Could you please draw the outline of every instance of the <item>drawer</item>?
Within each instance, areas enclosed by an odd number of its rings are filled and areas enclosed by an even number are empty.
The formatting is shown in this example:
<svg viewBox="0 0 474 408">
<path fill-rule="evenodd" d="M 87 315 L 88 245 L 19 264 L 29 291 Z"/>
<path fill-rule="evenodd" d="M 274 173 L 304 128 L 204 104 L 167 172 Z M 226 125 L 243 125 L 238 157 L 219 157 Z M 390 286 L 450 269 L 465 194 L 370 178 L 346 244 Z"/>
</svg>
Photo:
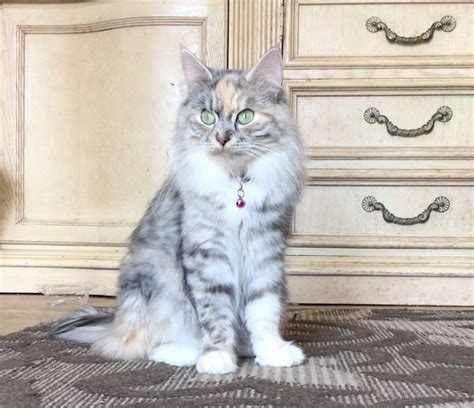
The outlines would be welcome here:
<svg viewBox="0 0 474 408">
<path fill-rule="evenodd" d="M 432 157 L 449 158 L 472 157 L 474 140 L 472 137 L 474 102 L 473 95 L 458 90 L 430 90 L 426 91 L 400 88 L 392 90 L 373 88 L 362 89 L 356 91 L 342 88 L 322 89 L 307 83 L 304 88 L 298 88 L 289 81 L 290 104 L 307 147 L 314 150 L 318 156 L 326 157 L 348 155 L 358 158 L 370 155 L 374 156 L 381 155 L 397 157 Z M 434 117 L 431 131 L 412 137 L 393 135 L 393 129 L 388 129 L 386 124 L 378 122 L 371 116 L 374 108 L 378 111 L 379 119 L 384 117 L 400 129 L 407 130 L 416 130 L 424 125 L 444 106 L 449 107 L 453 115 L 447 122 L 439 116 Z"/>
<path fill-rule="evenodd" d="M 415 3 L 407 1 L 379 2 L 356 1 L 344 2 L 337 0 L 294 0 L 287 3 L 287 32 L 290 37 L 287 44 L 286 61 L 288 66 L 316 67 L 359 66 L 371 67 L 375 66 L 438 65 L 451 65 L 464 66 L 473 64 L 472 50 L 472 39 L 474 23 L 474 5 L 472 1 L 438 2 L 420 0 Z M 388 41 L 384 31 L 370 32 L 365 25 L 370 17 L 377 17 L 399 36 L 408 37 L 417 36 L 426 31 L 436 22 L 441 20 L 445 15 L 455 18 L 455 27 L 452 31 L 434 30 L 431 40 L 413 45 L 404 45 Z"/>
<path fill-rule="evenodd" d="M 414 247 L 423 247 L 431 238 L 440 246 L 448 247 L 461 241 L 463 246 L 472 244 L 473 227 L 473 200 L 472 187 L 452 186 L 429 187 L 425 186 L 380 186 L 354 185 L 348 186 L 312 185 L 307 186 L 302 200 L 295 212 L 293 236 L 298 237 L 318 237 L 315 241 L 324 243 L 325 236 L 333 241 L 340 237 L 344 244 L 356 246 L 368 238 L 375 242 L 375 246 L 383 246 L 385 237 L 391 242 L 400 239 Z M 444 212 L 431 211 L 429 219 L 425 222 L 412 225 L 400 225 L 385 221 L 382 215 L 382 211 L 376 210 L 369 212 L 363 208 L 362 203 L 366 197 L 373 197 L 395 216 L 407 218 L 416 217 L 441 195 L 449 199 L 449 208 Z"/>
</svg>

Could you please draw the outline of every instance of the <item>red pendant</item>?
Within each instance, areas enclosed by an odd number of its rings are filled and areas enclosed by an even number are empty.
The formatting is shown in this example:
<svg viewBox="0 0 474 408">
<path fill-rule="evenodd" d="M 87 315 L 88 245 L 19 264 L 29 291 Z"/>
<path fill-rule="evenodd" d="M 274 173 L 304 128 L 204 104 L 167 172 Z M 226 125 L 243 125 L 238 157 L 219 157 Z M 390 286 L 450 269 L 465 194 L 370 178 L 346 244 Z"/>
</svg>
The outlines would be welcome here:
<svg viewBox="0 0 474 408">
<path fill-rule="evenodd" d="M 238 198 L 236 201 L 236 206 L 239 208 L 243 208 L 246 204 L 245 200 L 242 198 Z"/>
</svg>

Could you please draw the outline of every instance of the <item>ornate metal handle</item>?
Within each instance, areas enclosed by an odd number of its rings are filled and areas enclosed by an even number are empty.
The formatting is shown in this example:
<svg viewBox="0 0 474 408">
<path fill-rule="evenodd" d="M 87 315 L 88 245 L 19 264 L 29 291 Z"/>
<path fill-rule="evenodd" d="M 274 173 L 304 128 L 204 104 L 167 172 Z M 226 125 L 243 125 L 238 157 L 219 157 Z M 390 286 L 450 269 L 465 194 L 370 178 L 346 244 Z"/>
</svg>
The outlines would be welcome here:
<svg viewBox="0 0 474 408">
<path fill-rule="evenodd" d="M 417 36 L 411 37 L 406 37 L 400 36 L 391 30 L 380 18 L 373 16 L 366 21 L 366 27 L 368 31 L 374 33 L 383 30 L 388 41 L 391 42 L 404 45 L 415 45 L 421 43 L 428 42 L 433 37 L 435 30 L 441 30 L 445 32 L 449 32 L 454 30 L 456 26 L 456 20 L 451 16 L 445 16 L 439 21 L 434 22 L 429 29 Z"/>
<path fill-rule="evenodd" d="M 441 106 L 426 124 L 416 129 L 401 129 L 395 125 L 384 115 L 380 114 L 379 110 L 374 107 L 367 108 L 364 114 L 364 120 L 370 124 L 378 123 L 387 125 L 386 126 L 388 133 L 393 136 L 408 137 L 415 137 L 421 135 L 430 133 L 433 130 L 436 120 L 444 123 L 450 121 L 453 115 L 453 112 L 451 108 L 447 106 Z"/>
<path fill-rule="evenodd" d="M 371 196 L 367 196 L 362 201 L 362 208 L 367 212 L 372 212 L 375 210 L 382 211 L 383 218 L 386 222 L 401 225 L 412 225 L 427 222 L 432 211 L 440 212 L 441 213 L 447 211 L 450 206 L 450 201 L 444 196 L 437 197 L 422 213 L 415 217 L 411 218 L 401 218 L 396 216 L 386 209 L 384 205 Z"/>
</svg>

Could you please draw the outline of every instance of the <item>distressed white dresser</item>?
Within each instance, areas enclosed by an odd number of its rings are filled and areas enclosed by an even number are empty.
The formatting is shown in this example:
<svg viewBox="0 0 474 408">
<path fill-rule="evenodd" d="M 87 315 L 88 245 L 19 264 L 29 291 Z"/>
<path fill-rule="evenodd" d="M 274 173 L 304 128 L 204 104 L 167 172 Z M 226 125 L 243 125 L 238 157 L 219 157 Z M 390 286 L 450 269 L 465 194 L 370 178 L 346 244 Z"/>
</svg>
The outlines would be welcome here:
<svg viewBox="0 0 474 408">
<path fill-rule="evenodd" d="M 295 288 L 306 301 L 313 299 L 315 286 L 321 303 L 332 303 L 334 298 L 347 303 L 411 304 L 472 304 L 474 299 L 473 264 L 473 205 L 474 85 L 472 75 L 474 47 L 474 5 L 472 1 L 336 1 L 293 0 L 286 2 L 284 35 L 285 75 L 290 103 L 308 148 L 308 186 L 302 203 L 296 212 L 292 243 L 300 249 L 294 249 L 295 263 L 291 268 L 297 276 Z"/>
<path fill-rule="evenodd" d="M 173 128 L 173 116 L 180 97 L 177 84 L 182 80 L 177 53 L 180 44 L 188 47 L 211 65 L 248 68 L 273 44 L 282 44 L 289 104 L 301 130 L 308 152 L 306 192 L 295 214 L 287 264 L 291 301 L 300 303 L 474 305 L 473 260 L 473 185 L 474 2 L 457 0 L 268 0 L 92 1 L 57 1 L 7 1 L 0 4 L 1 15 L 2 119 L 0 185 L 2 207 L 0 213 L 0 291 L 36 291 L 38 283 L 93 282 L 95 293 L 113 293 L 118 263 L 125 250 L 125 239 L 169 169 L 170 136 Z"/>
<path fill-rule="evenodd" d="M 473 258 L 473 216 L 474 74 L 474 5 L 473 1 L 381 0 L 286 0 L 280 12 L 285 71 L 285 83 L 289 96 L 289 103 L 303 135 L 308 150 L 308 172 L 306 192 L 295 216 L 288 260 L 290 288 L 299 302 L 378 304 L 438 304 L 465 305 L 474 303 Z M 255 15 L 254 20 L 265 31 L 265 20 L 250 2 L 235 2 L 244 22 L 249 11 Z"/>
</svg>

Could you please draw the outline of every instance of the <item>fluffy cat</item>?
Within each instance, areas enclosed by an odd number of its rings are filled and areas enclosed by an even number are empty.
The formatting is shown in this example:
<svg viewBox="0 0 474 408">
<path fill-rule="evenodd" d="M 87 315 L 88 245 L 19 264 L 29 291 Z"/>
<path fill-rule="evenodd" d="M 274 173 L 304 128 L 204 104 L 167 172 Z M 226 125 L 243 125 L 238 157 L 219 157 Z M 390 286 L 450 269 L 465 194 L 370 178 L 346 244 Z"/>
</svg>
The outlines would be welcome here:
<svg viewBox="0 0 474 408">
<path fill-rule="evenodd" d="M 57 323 L 52 333 L 55 337 L 92 344 L 92 351 L 108 357 L 122 359 L 148 359 L 178 366 L 196 365 L 199 372 L 220 374 L 234 372 L 237 367 L 237 356 L 255 357 L 258 364 L 266 366 L 290 366 L 302 363 L 304 356 L 299 347 L 281 338 L 281 326 L 286 298 L 284 255 L 293 210 L 302 190 L 304 175 L 304 153 L 301 139 L 289 112 L 282 86 L 283 67 L 279 49 L 272 49 L 249 71 L 208 69 L 186 49 L 182 51 L 181 57 L 188 93 L 179 110 L 175 135 L 175 169 L 154 198 L 131 238 L 127 254 L 121 262 L 117 310 L 113 314 L 89 307 Z"/>
</svg>

